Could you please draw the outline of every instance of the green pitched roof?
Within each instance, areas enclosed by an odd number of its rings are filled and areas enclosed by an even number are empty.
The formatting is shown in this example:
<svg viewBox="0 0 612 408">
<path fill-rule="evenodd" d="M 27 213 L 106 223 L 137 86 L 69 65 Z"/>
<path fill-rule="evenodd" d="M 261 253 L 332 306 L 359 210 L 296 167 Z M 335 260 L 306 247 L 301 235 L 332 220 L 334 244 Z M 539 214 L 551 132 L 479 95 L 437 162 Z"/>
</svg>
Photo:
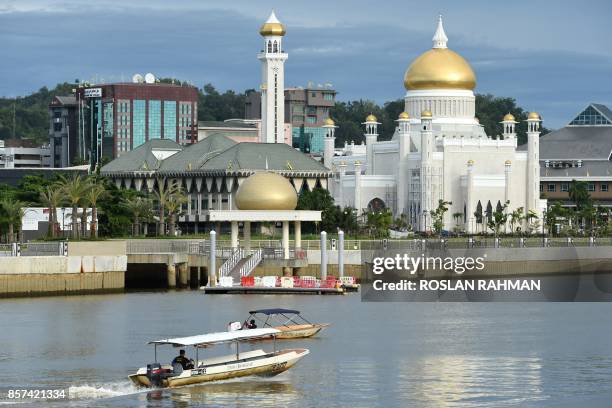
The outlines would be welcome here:
<svg viewBox="0 0 612 408">
<path fill-rule="evenodd" d="M 329 170 L 324 167 L 322 163 L 307 156 L 284 143 L 239 143 L 206 161 L 201 168 L 203 170 L 224 170 L 228 171 L 255 170 L 290 171 L 307 171 L 326 172 Z"/>
<path fill-rule="evenodd" d="M 174 141 L 167 139 L 153 139 L 130 151 L 124 153 L 120 156 L 102 167 L 101 172 L 105 173 L 112 172 L 141 171 L 150 171 L 159 169 L 162 161 L 156 158 L 152 151 L 159 150 L 181 151 L 182 147 Z"/>
<path fill-rule="evenodd" d="M 206 161 L 228 149 L 235 145 L 236 142 L 222 135 L 213 134 L 201 141 L 186 148 L 182 151 L 164 160 L 160 167 L 160 170 L 176 171 L 189 170 L 196 170 L 201 168 Z"/>
</svg>

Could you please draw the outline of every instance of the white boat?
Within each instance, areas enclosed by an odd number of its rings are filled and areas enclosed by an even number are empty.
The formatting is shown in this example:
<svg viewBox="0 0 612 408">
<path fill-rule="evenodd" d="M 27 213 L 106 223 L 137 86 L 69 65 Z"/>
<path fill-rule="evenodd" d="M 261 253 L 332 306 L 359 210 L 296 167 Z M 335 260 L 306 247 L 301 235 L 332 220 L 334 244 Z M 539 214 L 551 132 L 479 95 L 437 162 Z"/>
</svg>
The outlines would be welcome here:
<svg viewBox="0 0 612 408">
<path fill-rule="evenodd" d="M 278 339 L 286 339 L 307 338 L 315 335 L 330 325 L 326 323 L 311 323 L 302 316 L 298 310 L 285 309 L 279 308 L 273 308 L 271 309 L 261 309 L 249 311 L 249 316 L 244 322 L 241 327 L 248 327 L 252 321 L 255 325 L 260 325 L 264 328 L 272 328 L 281 331 L 275 337 Z"/>
<path fill-rule="evenodd" d="M 271 337 L 275 339 L 281 331 L 270 328 L 263 328 L 228 332 L 211 333 L 187 337 L 158 340 L 149 342 L 155 346 L 155 362 L 139 368 L 137 372 L 129 376 L 130 380 L 138 386 L 149 387 L 173 387 L 254 375 L 263 376 L 275 376 L 287 370 L 303 357 L 309 353 L 308 349 L 299 348 L 276 350 L 276 344 L 274 340 L 274 350 L 270 353 L 260 349 L 244 352 L 240 352 L 240 342 L 258 340 Z M 196 358 L 192 368 L 182 369 L 181 365 L 169 365 L 157 363 L 157 349 L 158 345 L 170 345 L 176 347 L 191 347 L 195 349 Z M 226 343 L 235 343 L 236 353 L 229 355 L 200 360 L 198 356 L 199 349 Z"/>
</svg>

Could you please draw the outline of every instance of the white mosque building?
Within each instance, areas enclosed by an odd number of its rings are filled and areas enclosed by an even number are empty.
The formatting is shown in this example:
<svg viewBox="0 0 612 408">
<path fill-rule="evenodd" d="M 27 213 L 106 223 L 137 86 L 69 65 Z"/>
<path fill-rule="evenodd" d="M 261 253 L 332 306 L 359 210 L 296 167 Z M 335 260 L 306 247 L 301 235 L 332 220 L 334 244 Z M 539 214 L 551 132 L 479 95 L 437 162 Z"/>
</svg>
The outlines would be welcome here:
<svg viewBox="0 0 612 408">
<path fill-rule="evenodd" d="M 503 134 L 497 138 L 487 135 L 475 115 L 475 95 L 476 77 L 468 62 L 458 54 L 447 47 L 448 40 L 440 17 L 433 41 L 433 48 L 420 55 L 409 67 L 404 75 L 405 95 L 405 111 L 400 114 L 392 141 L 378 141 L 378 124 L 376 116 L 370 115 L 365 119 L 365 151 L 349 146 L 346 155 L 336 157 L 334 150 L 334 123 L 330 118 L 326 125 L 328 130 L 325 142 L 324 165 L 334 173 L 328 185 L 338 205 L 355 207 L 359 212 L 389 207 L 397 218 L 403 213 L 415 231 L 430 231 L 432 227 L 431 211 L 437 208 L 439 199 L 452 202 L 444 218 L 445 229 L 452 229 L 457 220 L 467 233 L 486 231 L 487 217 L 508 202 L 507 213 L 523 206 L 524 213 L 535 212 L 540 218 L 547 201 L 540 199 L 539 137 L 541 120 L 539 114 L 532 112 L 528 115 L 528 149 L 522 151 L 517 149 L 516 122 L 514 115 L 508 114 L 502 118 Z"/>
</svg>

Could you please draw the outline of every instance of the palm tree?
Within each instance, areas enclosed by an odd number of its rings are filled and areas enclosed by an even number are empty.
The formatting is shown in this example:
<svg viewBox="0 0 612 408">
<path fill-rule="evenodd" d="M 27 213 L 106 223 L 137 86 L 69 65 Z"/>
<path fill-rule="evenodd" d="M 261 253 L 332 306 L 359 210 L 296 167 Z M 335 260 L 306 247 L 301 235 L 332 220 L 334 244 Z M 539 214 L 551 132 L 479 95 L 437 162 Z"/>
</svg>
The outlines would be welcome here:
<svg viewBox="0 0 612 408">
<path fill-rule="evenodd" d="M 524 209 L 523 207 L 519 207 L 513 211 L 510 215 L 510 221 L 512 232 L 513 233 L 515 232 L 514 227 L 515 224 L 519 224 L 523 221 L 524 217 L 523 213 Z"/>
<path fill-rule="evenodd" d="M 157 179 L 157 184 L 158 188 L 155 191 L 155 196 L 159 206 L 159 226 L 158 231 L 159 235 L 165 235 L 165 211 L 171 196 L 176 192 L 180 191 L 180 187 L 177 181 L 169 181 L 167 184 L 165 178 L 163 179 Z"/>
<path fill-rule="evenodd" d="M 124 205 L 130 212 L 134 218 L 132 233 L 135 237 L 141 234 L 141 221 L 145 222 L 142 233 L 146 235 L 147 233 L 146 229 L 147 223 L 152 217 L 153 209 L 153 204 L 151 199 L 137 196 L 131 197 L 124 200 Z"/>
<path fill-rule="evenodd" d="M 98 238 L 97 221 L 97 205 L 98 201 L 106 195 L 106 190 L 104 186 L 100 183 L 92 183 L 86 193 L 86 200 L 92 209 L 92 216 L 91 229 L 90 227 L 91 234 L 94 238 Z M 87 213 L 84 211 L 85 217 Z"/>
<path fill-rule="evenodd" d="M 455 229 L 457 233 L 460 229 L 459 225 L 460 221 L 463 216 L 463 213 L 461 212 L 456 212 L 452 214 L 453 219 L 455 220 L 456 225 Z"/>
<path fill-rule="evenodd" d="M 2 209 L 8 225 L 8 237 L 9 243 L 15 242 L 15 226 L 18 231 L 22 230 L 21 229 L 21 225 L 24 212 L 23 208 L 24 208 L 26 204 L 20 201 L 16 200 L 3 199 L 0 203 L 0 206 Z"/>
<path fill-rule="evenodd" d="M 78 209 L 80 204 L 85 196 L 86 182 L 79 174 L 67 179 L 62 177 L 61 184 L 61 191 L 68 197 L 68 201 L 72 208 L 72 239 L 78 239 Z"/>
<path fill-rule="evenodd" d="M 529 210 L 525 218 L 528 224 L 529 232 L 531 233 L 538 228 L 538 220 L 539 218 L 537 214 L 534 210 Z"/>
<path fill-rule="evenodd" d="M 58 224 L 57 219 L 57 207 L 62 203 L 63 194 L 62 190 L 49 185 L 45 190 L 40 192 L 40 201 L 48 208 L 49 212 L 49 221 L 48 234 L 51 238 L 55 238 L 56 233 Z"/>
<path fill-rule="evenodd" d="M 175 235 L 176 216 L 180 214 L 182 205 L 187 202 L 187 196 L 179 190 L 174 193 L 170 195 L 169 199 L 167 202 L 166 207 L 168 212 L 169 222 L 169 232 L 171 236 Z"/>
</svg>

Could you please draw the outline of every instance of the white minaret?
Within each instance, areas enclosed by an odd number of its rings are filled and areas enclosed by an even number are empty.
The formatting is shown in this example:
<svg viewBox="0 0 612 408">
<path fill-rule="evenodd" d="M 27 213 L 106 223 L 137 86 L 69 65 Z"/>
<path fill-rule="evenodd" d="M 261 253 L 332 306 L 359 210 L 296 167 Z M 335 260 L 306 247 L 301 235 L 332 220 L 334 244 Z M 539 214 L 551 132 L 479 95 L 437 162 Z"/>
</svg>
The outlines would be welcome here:
<svg viewBox="0 0 612 408">
<path fill-rule="evenodd" d="M 260 29 L 260 34 L 264 39 L 264 45 L 263 52 L 258 54 L 258 59 L 262 62 L 261 105 L 262 124 L 260 141 L 266 143 L 284 143 L 284 67 L 284 63 L 289 55 L 283 52 L 282 43 L 282 39 L 285 34 L 285 29 L 272 11 L 270 16 Z"/>
<path fill-rule="evenodd" d="M 365 122 L 361 124 L 365 125 L 365 135 L 364 133 L 366 144 L 366 155 L 367 161 L 366 174 L 372 175 L 374 171 L 374 155 L 373 153 L 374 145 L 377 141 L 378 133 L 378 125 L 380 124 L 377 119 L 373 114 L 369 114 L 366 118 Z"/>
<path fill-rule="evenodd" d="M 334 134 L 337 127 L 334 122 L 331 118 L 327 118 L 324 123 L 323 127 L 326 131 L 324 142 L 324 166 L 331 170 L 332 166 L 332 162 L 334 155 L 335 142 L 335 138 Z"/>
<path fill-rule="evenodd" d="M 396 121 L 398 125 L 399 153 L 399 165 L 397 166 L 398 172 L 396 177 L 397 183 L 397 216 L 403 213 L 407 213 L 407 197 L 408 199 L 407 188 L 409 183 L 409 179 L 407 175 L 406 165 L 407 157 L 410 151 L 410 119 L 407 112 L 402 112 Z"/>
<path fill-rule="evenodd" d="M 433 185 L 432 175 L 433 171 L 433 160 L 434 144 L 432 129 L 432 113 L 428 110 L 421 112 L 421 172 L 420 176 L 421 184 L 421 201 L 422 231 L 428 231 L 431 224 L 431 212 L 434 208 L 432 201 L 433 191 L 432 193 Z"/>
<path fill-rule="evenodd" d="M 540 181 L 539 148 L 540 124 L 541 120 L 540 115 L 536 112 L 532 112 L 528 114 L 527 124 L 528 150 L 527 171 L 527 198 L 526 213 L 533 210 L 539 217 L 539 200 L 540 192 L 539 187 Z"/>
<path fill-rule="evenodd" d="M 504 116 L 502 121 L 500 122 L 503 127 L 503 136 L 504 140 L 516 140 L 516 135 L 515 126 L 518 122 L 515 119 L 514 115 L 509 113 Z"/>
</svg>

